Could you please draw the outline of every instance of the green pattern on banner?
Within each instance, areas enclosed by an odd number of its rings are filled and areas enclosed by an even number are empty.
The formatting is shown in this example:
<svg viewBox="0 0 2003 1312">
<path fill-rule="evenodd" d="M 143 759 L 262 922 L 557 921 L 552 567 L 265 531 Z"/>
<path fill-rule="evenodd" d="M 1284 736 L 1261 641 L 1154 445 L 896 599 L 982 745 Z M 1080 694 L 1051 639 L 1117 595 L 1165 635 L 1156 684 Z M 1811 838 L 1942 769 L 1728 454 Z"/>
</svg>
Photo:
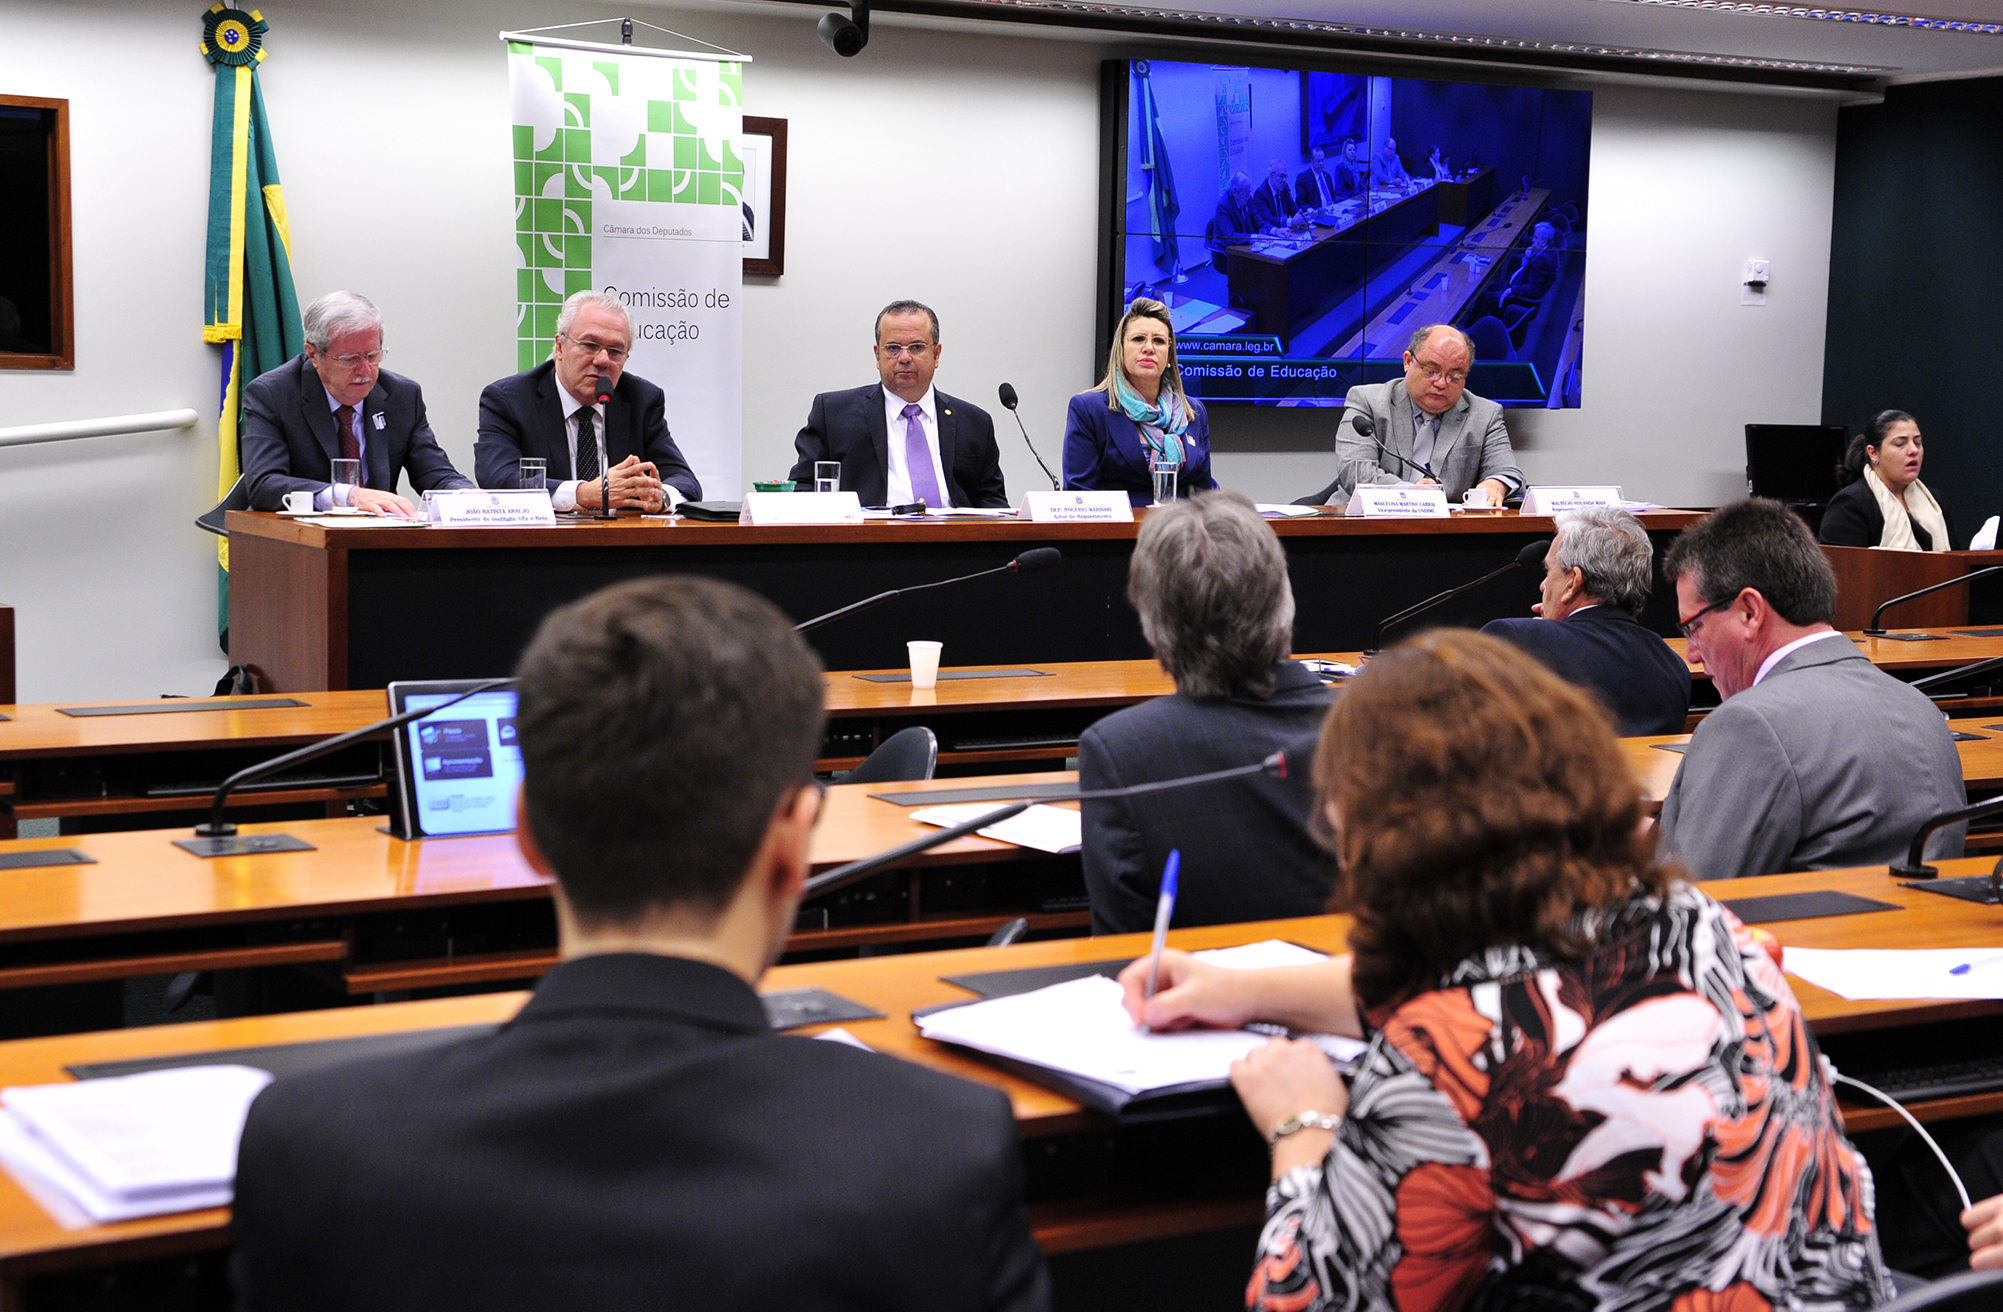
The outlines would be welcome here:
<svg viewBox="0 0 2003 1312">
<path fill-rule="evenodd" d="M 526 61 L 546 76 L 561 105 L 561 126 L 512 125 L 516 237 L 523 260 L 517 270 L 518 368 L 530 369 L 548 357 L 560 306 L 568 294 L 593 287 L 593 207 L 595 199 L 740 207 L 745 199 L 744 169 L 735 135 L 703 134 L 689 114 L 708 94 L 712 105 L 736 110 L 742 103 L 742 65 L 734 62 L 704 66 L 674 65 L 666 98 L 622 94 L 621 63 L 588 53 L 509 42 L 511 65 Z M 620 121 L 602 130 L 593 126 L 594 102 L 602 115 L 616 109 Z"/>
</svg>

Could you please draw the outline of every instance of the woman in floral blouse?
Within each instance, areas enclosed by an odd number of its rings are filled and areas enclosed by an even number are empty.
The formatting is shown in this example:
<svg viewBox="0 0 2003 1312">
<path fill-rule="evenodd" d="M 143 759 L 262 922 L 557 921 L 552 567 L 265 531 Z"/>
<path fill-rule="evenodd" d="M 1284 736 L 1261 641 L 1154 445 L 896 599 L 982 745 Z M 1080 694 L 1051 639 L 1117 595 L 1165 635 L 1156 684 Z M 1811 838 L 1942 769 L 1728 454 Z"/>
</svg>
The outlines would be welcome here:
<svg viewBox="0 0 2003 1312">
<path fill-rule="evenodd" d="M 1821 1057 L 1778 965 L 1726 909 L 1653 862 L 1637 791 L 1599 706 L 1512 647 L 1474 633 L 1440 630 L 1377 657 L 1330 712 L 1316 761 L 1317 793 L 1341 869 L 1336 902 L 1354 916 L 1349 955 L 1306 967 L 1233 972 L 1167 953 L 1160 992 L 1144 1002 L 1144 966 L 1124 975 L 1130 1011 L 1156 1028 L 1265 1021 L 1370 1040 L 1349 1087 L 1317 1046 L 1279 1039 L 1234 1066 L 1233 1080 L 1253 1124 L 1275 1142 L 1268 1215 L 1246 1299 L 1249 1309 L 1539 1309 L 1700 1312 L 1867 1307 L 1890 1295 L 1872 1223 L 1872 1183 L 1862 1156 L 1845 1140 Z"/>
</svg>

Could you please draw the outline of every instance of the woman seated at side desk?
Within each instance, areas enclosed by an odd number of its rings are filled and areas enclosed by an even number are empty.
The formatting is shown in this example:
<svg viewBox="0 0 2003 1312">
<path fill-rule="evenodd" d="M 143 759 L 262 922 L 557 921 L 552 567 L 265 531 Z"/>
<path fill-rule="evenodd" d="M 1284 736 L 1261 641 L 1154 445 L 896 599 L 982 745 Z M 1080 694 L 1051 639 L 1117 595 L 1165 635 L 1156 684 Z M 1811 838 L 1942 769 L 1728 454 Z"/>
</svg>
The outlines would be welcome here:
<svg viewBox="0 0 2003 1312">
<path fill-rule="evenodd" d="M 1134 507 L 1154 504 L 1154 486 L 1150 461 L 1172 465 L 1177 473 L 1176 496 L 1216 487 L 1210 472 L 1207 415 L 1203 405 L 1185 394 L 1176 362 L 1173 329 L 1167 307 L 1159 301 L 1138 297 L 1129 305 L 1116 333 L 1105 378 L 1095 389 L 1072 397 L 1068 412 L 1062 464 L 1066 489 L 1126 491 Z"/>
<path fill-rule="evenodd" d="M 1779 965 L 1724 908 L 1656 862 L 1605 711 L 1514 648 L 1480 634 L 1439 629 L 1375 659 L 1333 706 L 1314 762 L 1318 804 L 1339 861 L 1337 904 L 1355 917 L 1348 955 L 1304 967 L 1234 972 L 1168 952 L 1161 961 L 1161 991 L 1145 1002 L 1146 959 L 1122 973 L 1129 1010 L 1155 1028 L 1265 1021 L 1370 1040 L 1350 1086 L 1313 1042 L 1278 1038 L 1234 1065 L 1231 1078 L 1255 1127 L 1273 1142 L 1272 1189 L 1247 1301 L 1254 1308 L 1626 1307 L 1639 1289 L 1653 1308 L 1870 1307 L 1888 1294 L 1863 1159 L 1845 1138 L 1820 1056 Z"/>
<path fill-rule="evenodd" d="M 1851 442 L 1843 465 L 1854 480 L 1834 495 L 1822 518 L 1818 539 L 1828 545 L 1926 551 L 1951 550 L 1950 530 L 1943 510 L 1919 477 L 1924 450 L 1919 426 L 1912 416 L 1900 410 L 1884 410 Z"/>
</svg>

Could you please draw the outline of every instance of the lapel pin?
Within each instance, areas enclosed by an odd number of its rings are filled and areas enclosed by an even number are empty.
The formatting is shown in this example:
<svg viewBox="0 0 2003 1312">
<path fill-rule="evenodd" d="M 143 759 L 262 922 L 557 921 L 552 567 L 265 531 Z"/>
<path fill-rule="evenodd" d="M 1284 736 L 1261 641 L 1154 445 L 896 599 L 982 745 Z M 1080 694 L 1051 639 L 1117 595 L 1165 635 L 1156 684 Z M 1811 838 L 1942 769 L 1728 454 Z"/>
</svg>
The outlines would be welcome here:
<svg viewBox="0 0 2003 1312">
<path fill-rule="evenodd" d="M 386 415 L 380 411 L 372 415 L 373 425 L 374 429 L 378 431 L 384 430 L 386 425 Z"/>
<path fill-rule="evenodd" d="M 945 408 L 942 412 L 944 415 L 950 417 L 953 413 L 950 408 Z"/>
</svg>

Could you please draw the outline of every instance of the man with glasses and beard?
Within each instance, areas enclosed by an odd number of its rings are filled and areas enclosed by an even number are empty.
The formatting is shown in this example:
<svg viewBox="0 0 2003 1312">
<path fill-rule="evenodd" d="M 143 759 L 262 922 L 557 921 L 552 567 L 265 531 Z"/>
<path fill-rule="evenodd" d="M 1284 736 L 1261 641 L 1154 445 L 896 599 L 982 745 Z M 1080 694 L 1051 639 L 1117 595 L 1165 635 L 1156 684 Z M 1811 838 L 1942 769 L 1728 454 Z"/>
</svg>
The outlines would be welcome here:
<svg viewBox="0 0 2003 1312">
<path fill-rule="evenodd" d="M 519 461 L 526 456 L 546 459 L 553 506 L 559 511 L 601 510 L 601 492 L 608 496 L 610 508 L 657 513 L 702 496 L 701 484 L 678 448 L 665 421 L 665 398 L 661 388 L 624 370 L 634 336 L 629 312 L 616 298 L 600 292 L 580 291 L 566 299 L 559 314 L 552 358 L 537 367 L 490 384 L 481 394 L 478 438 L 475 447 L 476 476 L 482 488 L 511 489 L 519 486 Z M 611 382 L 611 398 L 598 402 L 599 379 Z M 602 436 L 605 464 L 599 463 Z"/>
</svg>

